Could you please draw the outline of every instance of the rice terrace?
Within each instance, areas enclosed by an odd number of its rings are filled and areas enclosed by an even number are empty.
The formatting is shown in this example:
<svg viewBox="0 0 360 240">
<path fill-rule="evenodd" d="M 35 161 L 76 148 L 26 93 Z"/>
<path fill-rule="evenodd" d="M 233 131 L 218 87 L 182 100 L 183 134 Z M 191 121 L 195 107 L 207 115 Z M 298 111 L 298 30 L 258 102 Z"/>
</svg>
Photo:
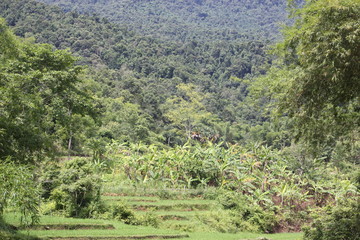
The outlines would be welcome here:
<svg viewBox="0 0 360 240">
<path fill-rule="evenodd" d="M 162 194 L 167 193 L 173 197 L 162 200 L 153 190 L 140 196 L 133 188 L 134 197 L 128 190 L 116 193 L 104 193 L 103 199 L 107 205 L 116 204 L 120 201 L 122 204 L 126 204 L 137 214 L 141 215 L 150 213 L 156 218 L 159 225 L 157 228 L 142 226 L 132 226 L 119 221 L 71 218 L 60 217 L 56 216 L 42 216 L 39 224 L 32 226 L 21 226 L 19 221 L 13 220 L 21 218 L 13 213 L 4 214 L 6 222 L 16 226 L 17 230 L 24 235 L 33 235 L 47 239 L 74 239 L 78 240 L 99 239 L 115 240 L 116 239 L 300 239 L 301 233 L 260 234 L 252 233 L 243 233 L 233 234 L 217 232 L 209 233 L 205 224 L 202 223 L 201 216 L 205 217 L 211 211 L 216 208 L 216 200 L 207 200 L 199 195 L 193 196 L 193 194 L 200 194 L 196 192 L 191 193 L 183 190 L 178 191 L 172 190 L 161 190 Z"/>
</svg>

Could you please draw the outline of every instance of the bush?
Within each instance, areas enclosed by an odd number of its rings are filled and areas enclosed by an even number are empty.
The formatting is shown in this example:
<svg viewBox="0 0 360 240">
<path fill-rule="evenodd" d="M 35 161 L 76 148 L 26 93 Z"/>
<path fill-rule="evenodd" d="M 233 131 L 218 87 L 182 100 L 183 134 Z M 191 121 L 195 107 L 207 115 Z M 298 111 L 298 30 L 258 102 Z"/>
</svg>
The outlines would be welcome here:
<svg viewBox="0 0 360 240">
<path fill-rule="evenodd" d="M 0 218 L 2 215 L 4 210 L 8 207 L 12 207 L 17 209 L 21 214 L 21 220 L 22 224 L 26 225 L 30 225 L 38 222 L 38 210 L 39 198 L 40 194 L 36 185 L 34 182 L 34 176 L 31 169 L 24 165 L 16 164 L 10 161 L 0 162 L 0 192 L 1 190 L 0 199 Z"/>
<path fill-rule="evenodd" d="M 136 225 L 142 225 L 149 226 L 158 227 L 159 223 L 159 219 L 151 213 L 147 213 L 144 215 L 137 216 L 134 211 L 129 208 L 128 206 L 123 203 L 119 203 L 110 207 L 108 211 L 109 218 L 124 222 L 125 224 Z"/>
<path fill-rule="evenodd" d="M 203 198 L 205 199 L 212 200 L 216 200 L 219 196 L 221 192 L 216 188 L 214 187 L 209 187 L 205 189 L 203 194 Z"/>
<path fill-rule="evenodd" d="M 239 231 L 260 232 L 264 232 L 269 233 L 274 231 L 278 224 L 278 221 L 273 211 L 265 210 L 261 207 L 248 200 L 246 196 L 242 194 L 228 191 L 218 196 L 218 200 L 223 209 L 218 212 L 210 213 L 201 217 L 202 222 L 210 226 L 211 228 L 221 232 L 228 232 L 233 233 Z"/>
<path fill-rule="evenodd" d="M 307 240 L 360 240 L 360 202 L 358 198 L 354 200 L 347 200 L 335 207 L 326 212 L 318 217 L 313 223 L 310 227 L 304 227 L 304 239 Z"/>
<path fill-rule="evenodd" d="M 44 215 L 53 215 L 55 213 L 56 215 L 56 202 L 54 201 L 45 201 L 47 202 L 42 202 L 40 206 L 40 213 Z"/>
<path fill-rule="evenodd" d="M 60 185 L 60 183 L 58 177 L 60 173 L 60 168 L 56 162 L 51 161 L 47 161 L 42 164 L 43 168 L 42 169 L 41 175 L 39 179 L 40 186 L 42 190 L 41 194 L 44 199 L 48 199 L 50 197 L 51 193 L 54 189 Z"/>
<path fill-rule="evenodd" d="M 227 191 L 222 194 L 218 196 L 218 200 L 221 205 L 224 209 L 238 209 L 242 207 L 243 206 L 248 204 L 244 195 L 239 194 L 235 192 L 234 192 Z"/>
<path fill-rule="evenodd" d="M 138 217 L 139 221 L 141 224 L 141 225 L 150 226 L 157 228 L 159 225 L 159 218 L 155 215 L 151 213 L 146 213 L 145 215 L 141 215 Z"/>
<path fill-rule="evenodd" d="M 133 211 L 126 206 L 125 204 L 121 203 L 119 204 L 117 204 L 110 207 L 110 215 L 111 219 L 115 219 L 116 220 L 121 221 L 127 224 L 138 225 L 136 221 L 135 215 Z"/>
<path fill-rule="evenodd" d="M 91 217 L 94 212 L 98 210 L 93 207 L 96 206 L 100 206 L 100 179 L 95 175 L 91 169 L 91 167 L 85 159 L 77 158 L 66 163 L 63 169 L 61 169 L 58 179 L 60 185 L 53 189 L 51 193 L 50 199 L 55 201 L 55 209 L 64 211 L 65 215 L 71 217 L 84 217 L 86 218 Z"/>
</svg>

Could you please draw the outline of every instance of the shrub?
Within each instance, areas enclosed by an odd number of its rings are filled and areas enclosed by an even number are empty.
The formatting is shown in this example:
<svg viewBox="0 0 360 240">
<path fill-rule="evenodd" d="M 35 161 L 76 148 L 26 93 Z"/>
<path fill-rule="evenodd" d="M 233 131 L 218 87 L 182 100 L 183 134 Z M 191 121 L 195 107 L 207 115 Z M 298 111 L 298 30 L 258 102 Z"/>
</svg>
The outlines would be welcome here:
<svg viewBox="0 0 360 240">
<path fill-rule="evenodd" d="M 123 203 L 119 203 L 115 205 L 112 205 L 108 211 L 109 218 L 124 222 L 125 224 L 136 225 L 142 225 L 149 226 L 158 227 L 159 223 L 159 219 L 151 213 L 147 213 L 144 215 L 137 216 L 134 211 L 129 208 L 128 206 Z"/>
<path fill-rule="evenodd" d="M 245 195 L 239 193 L 227 191 L 220 195 L 218 199 L 221 205 L 226 211 L 228 216 L 227 219 L 231 219 L 233 225 L 235 225 L 238 231 L 263 232 L 270 233 L 274 231 L 278 224 L 278 220 L 274 212 L 270 210 L 266 210 L 251 201 L 249 201 Z"/>
<path fill-rule="evenodd" d="M 318 217 L 313 223 L 310 227 L 304 227 L 304 239 L 307 240 L 360 240 L 360 202 L 358 198 L 354 200 L 347 200 L 336 206 Z"/>
<path fill-rule="evenodd" d="M 235 192 L 234 192 L 227 191 L 222 194 L 218 196 L 218 200 L 221 205 L 224 209 L 237 209 L 242 207 L 242 206 L 247 204 L 247 202 L 245 196 L 242 195 Z"/>
<path fill-rule="evenodd" d="M 54 201 L 45 201 L 47 202 L 42 202 L 40 206 L 40 210 L 41 214 L 46 215 L 54 215 L 52 214 L 56 213 L 56 202 Z"/>
<path fill-rule="evenodd" d="M 22 224 L 27 225 L 33 224 L 38 222 L 38 216 L 39 192 L 37 187 L 34 181 L 34 176 L 31 169 L 24 165 L 16 164 L 10 161 L 0 162 L 0 192 L 1 190 L 0 199 L 0 218 L 5 208 L 9 207 L 13 207 L 19 210 L 21 214 L 21 220 Z"/>
<path fill-rule="evenodd" d="M 211 229 L 215 230 L 219 232 L 228 233 L 236 233 L 238 230 L 233 217 L 231 213 L 231 211 L 219 210 L 218 211 L 214 211 L 198 216 L 199 220 L 209 227 Z"/>
<path fill-rule="evenodd" d="M 110 207 L 110 215 L 111 219 L 115 219 L 116 220 L 121 221 L 127 224 L 137 225 L 134 212 L 130 209 L 124 204 L 123 203 L 119 203 Z"/>
<path fill-rule="evenodd" d="M 91 217 L 94 211 L 97 211 L 93 207 L 99 205 L 100 201 L 100 179 L 95 175 L 93 173 L 89 164 L 85 159 L 77 158 L 66 163 L 63 169 L 61 169 L 58 179 L 60 185 L 54 189 L 51 193 L 50 199 L 56 202 L 56 210 L 63 210 L 66 216 L 73 217 Z"/>
<path fill-rule="evenodd" d="M 221 192 L 216 188 L 214 187 L 209 187 L 205 189 L 203 194 L 203 198 L 205 199 L 212 200 L 216 200 L 219 196 Z"/>
<path fill-rule="evenodd" d="M 159 225 L 159 218 L 155 215 L 151 213 L 147 213 L 143 215 L 141 215 L 137 217 L 138 221 L 141 225 L 150 226 L 157 228 Z"/>
<path fill-rule="evenodd" d="M 39 179 L 40 186 L 42 190 L 41 194 L 44 199 L 48 199 L 50 197 L 51 193 L 54 189 L 60 185 L 60 183 L 58 177 L 60 173 L 60 168 L 56 162 L 47 161 L 42 164 L 43 168 L 40 176 Z"/>
</svg>

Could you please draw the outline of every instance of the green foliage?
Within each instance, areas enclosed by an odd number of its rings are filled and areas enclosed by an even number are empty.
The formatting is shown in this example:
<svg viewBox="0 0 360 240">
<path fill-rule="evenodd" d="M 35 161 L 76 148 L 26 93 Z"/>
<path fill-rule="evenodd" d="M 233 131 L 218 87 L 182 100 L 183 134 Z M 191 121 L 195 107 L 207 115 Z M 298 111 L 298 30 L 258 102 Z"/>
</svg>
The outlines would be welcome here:
<svg viewBox="0 0 360 240">
<path fill-rule="evenodd" d="M 201 132 L 201 124 L 210 124 L 214 120 L 210 112 L 206 111 L 204 104 L 202 103 L 205 99 L 205 96 L 203 94 L 196 90 L 196 86 L 192 84 L 181 84 L 177 86 L 179 93 L 179 97 L 168 98 L 163 106 L 164 112 L 164 117 L 168 118 L 175 126 L 179 127 L 185 131 L 185 135 L 190 139 L 192 131 L 197 130 Z"/>
<path fill-rule="evenodd" d="M 304 239 L 309 240 L 351 240 L 356 240 L 360 239 L 360 203 L 359 199 L 353 200 L 349 199 L 342 202 L 342 203 L 334 207 L 327 210 L 324 214 L 317 217 L 311 227 L 304 228 Z"/>
<path fill-rule="evenodd" d="M 267 71 L 273 59 L 265 54 L 274 16 L 278 13 L 282 18 L 284 2 L 274 1 L 169 1 L 122 2 L 92 1 L 105 15 L 119 21 L 119 16 L 110 14 L 112 10 L 127 9 L 125 17 L 134 11 L 148 16 L 136 19 L 133 30 L 141 26 L 148 35 L 162 35 L 161 39 L 140 36 L 97 16 L 80 15 L 76 12 L 64 13 L 58 8 L 27 0 L 2 0 L 0 4 L 0 12 L 20 36 L 33 38 L 22 40 L 14 36 L 4 22 L 0 21 L 0 160 L 9 159 L 23 163 L 36 163 L 49 153 L 88 154 L 93 157 L 64 162 L 64 167 L 45 166 L 39 179 L 43 197 L 49 201 L 43 206 L 43 212 L 62 211 L 66 216 L 115 218 L 130 224 L 158 225 L 153 215 L 137 216 L 125 205 L 118 205 L 108 209 L 100 202 L 100 180 L 94 173 L 112 173 L 114 177 L 141 189 L 157 186 L 156 194 L 163 198 L 171 197 L 165 188 L 197 189 L 196 193 L 215 186 L 220 191 L 207 194 L 209 198 L 218 198 L 223 209 L 207 214 L 201 221 L 222 232 L 251 231 L 274 232 L 278 228 L 297 230 L 302 223 L 309 221 L 308 214 L 312 209 L 340 202 L 342 198 L 358 197 L 357 185 L 350 181 L 358 169 L 359 143 L 359 37 L 358 24 L 360 12 L 357 0 L 332 1 L 328 0 L 308 1 L 302 9 L 291 9 L 296 18 L 294 26 L 286 28 L 284 41 L 276 47 L 280 64 L 272 67 L 267 75 L 253 79 Z M 357 215 L 335 230 L 330 219 L 315 221 L 314 230 L 308 230 L 309 236 L 332 236 L 325 231 L 335 232 L 344 237 Z M 14 191 L 14 186 L 4 180 L 0 183 L 8 190 L 1 201 L 1 210 L 11 204 L 6 196 Z M 347 207 L 340 207 L 330 216 L 343 223 L 343 216 L 351 216 Z M 10 161 L 3 174 L 4 179 L 17 180 L 14 170 L 16 165 Z M 17 205 L 18 200 L 14 194 L 14 205 L 23 209 L 23 216 L 36 205 L 24 201 Z M 243 12 L 249 13 L 262 26 L 242 22 Z M 155 33 L 150 21 L 161 22 L 164 16 L 167 22 Z M 70 6 L 83 6 L 80 10 L 87 11 L 90 2 L 78 1 Z M 293 136 L 305 139 L 307 144 L 293 144 Z M 224 21 L 241 30 L 235 31 L 222 27 Z M 74 58 L 68 50 L 54 50 L 68 48 L 83 59 Z M 29 184 L 30 174 L 24 174 L 24 184 Z M 56 46 L 33 44 L 34 38 L 36 42 L 50 43 Z M 83 71 L 83 64 L 92 65 L 88 72 Z M 317 152 L 309 153 L 309 146 L 318 147 Z M 68 0 L 60 0 L 60 4 L 67 7 Z M 245 33 L 249 25 L 255 33 Z M 92 117 L 98 112 L 102 122 Z M 225 11 L 229 18 L 218 17 Z M 262 14 L 253 14 L 260 12 L 267 12 L 268 19 Z M 194 130 L 196 137 L 189 138 Z M 240 22 L 235 24 L 234 15 Z M 170 38 L 177 41 L 163 41 Z M 253 142 L 261 142 L 268 147 Z"/>
<path fill-rule="evenodd" d="M 63 0 L 59 1 L 51 0 L 41 0 L 39 1 L 59 6 L 68 11 L 77 11 L 82 13 L 95 14 L 98 16 L 105 17 L 111 21 L 127 25 L 131 29 L 136 31 L 146 36 L 150 36 L 169 41 L 188 42 L 196 39 L 202 41 L 231 41 L 241 39 L 265 37 L 271 39 L 277 38 L 278 27 L 277 22 L 286 22 L 286 1 L 264 1 L 260 0 L 256 1 L 248 1 L 244 0 L 232 1 L 200 0 L 196 1 L 190 0 L 183 1 L 157 0 L 151 2 L 143 1 L 138 2 L 126 1 L 77 1 Z"/>
<path fill-rule="evenodd" d="M 145 143 L 150 143 L 150 128 L 151 124 L 149 115 L 141 111 L 140 106 L 129 102 L 125 102 L 123 98 L 116 98 L 114 99 L 108 98 L 103 100 L 106 110 L 105 114 L 104 112 L 103 123 L 100 132 L 101 135 L 109 139 L 115 139 L 119 141 L 128 142 L 135 142 L 142 141 Z"/>
<path fill-rule="evenodd" d="M 268 209 L 263 209 L 258 205 L 251 201 L 244 195 L 232 192 L 226 192 L 222 195 L 220 195 L 218 199 L 223 208 L 230 211 L 226 214 L 233 217 L 232 224 L 235 224 L 237 231 L 258 231 L 270 233 L 275 231 L 275 228 L 278 227 L 278 220 L 275 215 L 275 212 Z"/>
<path fill-rule="evenodd" d="M 278 224 L 274 213 L 269 211 L 265 211 L 259 208 L 254 208 L 248 207 L 247 211 L 245 215 L 237 210 L 221 210 L 208 213 L 203 215 L 199 217 L 202 222 L 207 225 L 210 229 L 214 229 L 220 232 L 235 233 L 240 232 L 264 232 L 269 233 L 274 232 L 277 225 Z"/>
<path fill-rule="evenodd" d="M 18 48 L 18 41 L 17 43 L 16 38 L 13 34 L 9 29 L 4 19 L 0 19 L 0 43 L 1 41 L 0 50 L 0 60 L 13 57 L 18 55 L 17 46 Z"/>
<path fill-rule="evenodd" d="M 359 49 L 360 35 L 358 26 L 360 13 L 360 3 L 356 0 L 334 1 L 323 0 L 319 1 L 308 1 L 304 7 L 296 11 L 296 24 L 284 30 L 285 40 L 277 46 L 279 55 L 287 66 L 292 76 L 287 77 L 287 83 L 282 100 L 282 111 L 294 118 L 294 132 L 297 137 L 302 137 L 314 146 L 329 145 L 341 137 L 346 137 L 350 134 L 358 134 L 360 118 L 359 111 L 359 101 L 360 83 L 359 78 L 360 60 Z"/>
<path fill-rule="evenodd" d="M 147 226 L 158 227 L 159 223 L 159 218 L 156 216 L 150 213 L 142 214 L 136 214 L 130 207 L 123 203 L 118 203 L 110 206 L 105 214 L 107 218 L 116 220 L 124 222 L 125 224 L 134 225 L 142 225 Z"/>
<path fill-rule="evenodd" d="M 225 212 L 224 214 L 213 213 L 201 218 L 203 222 L 220 231 L 231 232 L 240 229 L 251 231 L 274 232 L 280 229 L 292 231 L 299 231 L 303 223 L 310 221 L 309 213 L 314 208 L 322 207 L 349 197 L 356 195 L 356 186 L 351 180 L 354 176 L 353 172 L 359 167 L 352 164 L 346 167 L 339 168 L 332 164 L 324 165 L 321 159 L 314 159 L 305 151 L 303 147 L 294 145 L 281 151 L 262 146 L 258 144 L 247 148 L 236 145 L 228 145 L 226 149 L 221 145 L 206 144 L 193 146 L 189 143 L 185 146 L 159 150 L 161 149 L 153 145 L 148 146 L 141 144 L 127 146 L 113 143 L 104 157 L 111 157 L 114 167 L 113 172 L 118 178 L 135 187 L 128 194 L 143 192 L 161 197 L 166 199 L 174 197 L 164 188 L 174 188 L 187 189 L 196 188 L 199 193 L 210 199 L 217 199 Z M 120 189 L 120 186 L 114 185 L 111 189 Z M 154 187 L 160 189 L 150 191 Z"/>
<path fill-rule="evenodd" d="M 188 101 L 176 86 L 183 84 L 194 84 L 197 92 L 202 92 L 205 98 L 201 103 L 202 112 L 208 113 L 198 125 L 202 135 L 207 137 L 218 134 L 230 143 L 241 140 L 248 142 L 251 138 L 244 138 L 246 127 L 264 119 L 258 117 L 258 112 L 254 109 L 244 108 L 241 102 L 247 94 L 247 84 L 230 78 L 234 76 L 243 78 L 249 75 L 263 74 L 271 63 L 271 58 L 266 56 L 267 42 L 265 37 L 256 37 L 256 41 L 245 33 L 231 41 L 203 41 L 195 39 L 181 43 L 167 42 L 137 35 L 120 26 L 95 16 L 87 16 L 72 12 L 62 13 L 60 9 L 28 0 L 4 1 L 0 2 L 0 13 L 13 26 L 16 33 L 22 37 L 32 36 L 38 42 L 51 44 L 60 49 L 69 48 L 78 55 L 83 56 L 77 63 L 90 65 L 94 68 L 89 70 L 89 74 L 97 83 L 91 87 L 99 99 L 104 114 L 102 127 L 99 129 L 90 121 L 75 113 L 69 117 L 63 114 L 66 125 L 57 127 L 58 145 L 67 146 L 69 154 L 84 154 L 84 141 L 99 134 L 106 141 L 114 139 L 126 142 L 141 141 L 145 143 L 167 144 L 171 146 L 186 143 L 188 135 L 179 130 L 179 124 L 174 124 L 166 115 L 170 111 L 163 111 L 165 106 L 177 96 Z M 262 2 L 256 5 L 246 2 L 249 11 L 266 11 L 273 7 L 281 9 L 284 3 L 273 4 Z M 217 1 L 208 5 L 212 10 L 220 7 Z M 191 113 L 191 119 L 196 119 L 198 115 Z M 179 111 L 172 111 L 173 116 L 179 115 Z M 213 124 L 215 118 L 219 120 L 218 124 Z M 224 38 L 231 32 L 225 31 Z M 245 8 L 242 3 L 238 9 Z M 84 133 L 93 130 L 92 134 Z M 121 99 L 121 105 L 116 99 Z M 274 138 L 268 138 L 270 143 Z M 221 33 L 218 37 L 223 38 Z M 234 2 L 228 4 L 239 4 Z"/>
<path fill-rule="evenodd" d="M 60 173 L 60 169 L 59 165 L 55 162 L 51 161 L 45 161 L 42 165 L 42 170 L 40 174 L 39 181 L 41 189 L 41 194 L 44 199 L 49 199 L 51 193 L 54 189 L 60 185 L 60 183 L 58 177 Z"/>
<path fill-rule="evenodd" d="M 86 91 L 80 90 L 79 85 L 81 81 L 79 77 L 82 68 L 78 66 L 74 66 L 76 59 L 67 51 L 53 50 L 52 46 L 35 44 L 28 42 L 21 43 L 18 41 L 17 45 L 19 54 L 8 59 L 4 59 L 0 67 L 0 94 L 1 104 L 0 127 L 1 133 L 0 146 L 0 158 L 3 159 L 10 155 L 14 160 L 25 162 L 34 162 L 43 156 L 44 151 L 51 153 L 56 138 L 61 129 L 66 132 L 67 139 L 71 140 L 73 132 L 73 125 L 74 116 L 88 114 L 92 113 L 92 99 Z M 0 32 L 0 35 L 6 35 L 7 30 Z"/>
<path fill-rule="evenodd" d="M 87 160 L 80 158 L 76 158 L 67 162 L 66 161 L 64 168 L 61 169 L 57 180 L 60 184 L 51 191 L 50 200 L 55 201 L 56 205 L 55 206 L 56 210 L 63 210 L 66 216 L 77 217 L 91 217 L 94 211 L 99 211 L 100 199 L 100 180 L 97 176 L 93 174 L 91 167 Z"/>
<path fill-rule="evenodd" d="M 134 212 L 130 209 L 124 204 L 118 204 L 110 206 L 110 210 L 111 218 L 117 220 L 122 221 L 127 224 L 130 224 L 135 222 L 135 216 Z"/>
<path fill-rule="evenodd" d="M 6 208 L 14 208 L 21 212 L 21 220 L 22 224 L 28 225 L 37 223 L 39 219 L 38 214 L 38 210 L 39 198 L 40 194 L 38 189 L 34 181 L 34 176 L 31 169 L 27 166 L 23 165 L 19 165 L 14 163 L 8 159 L 7 161 L 0 161 L 0 220 Z"/>
</svg>

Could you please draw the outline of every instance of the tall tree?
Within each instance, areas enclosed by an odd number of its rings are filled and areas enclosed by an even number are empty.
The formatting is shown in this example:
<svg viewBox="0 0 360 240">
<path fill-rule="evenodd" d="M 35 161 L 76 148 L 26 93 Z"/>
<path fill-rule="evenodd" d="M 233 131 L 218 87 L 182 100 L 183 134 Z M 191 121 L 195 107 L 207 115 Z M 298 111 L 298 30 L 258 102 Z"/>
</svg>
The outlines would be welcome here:
<svg viewBox="0 0 360 240">
<path fill-rule="evenodd" d="M 192 132 L 196 127 L 200 127 L 201 123 L 214 120 L 214 118 L 211 113 L 206 110 L 202 102 L 205 98 L 204 94 L 196 90 L 196 85 L 192 84 L 179 84 L 177 87 L 179 91 L 179 96 L 168 99 L 163 105 L 163 109 L 165 113 L 164 116 L 170 120 L 175 126 L 185 131 L 186 137 L 190 138 Z"/>
<path fill-rule="evenodd" d="M 285 93 L 282 97 L 281 110 L 293 118 L 296 136 L 305 139 L 314 146 L 318 146 L 324 143 L 338 139 L 348 134 L 359 135 L 360 111 L 360 32 L 359 28 L 360 16 L 360 2 L 356 0 L 345 0 L 341 1 L 329 0 L 319 0 L 315 1 L 307 1 L 304 7 L 294 11 L 295 25 L 285 29 L 285 40 L 277 46 L 277 52 L 292 75 L 287 80 Z"/>
<path fill-rule="evenodd" d="M 0 25 L 0 39 L 4 39 L 6 44 L 0 50 L 0 129 L 0 160 L 10 157 L 22 162 L 33 162 L 47 151 L 51 150 L 57 130 L 60 126 L 71 129 L 69 125 L 70 119 L 73 114 L 87 114 L 92 112 L 92 99 L 88 93 L 79 88 L 81 67 L 75 66 L 76 59 L 67 51 L 54 51 L 52 46 L 35 44 L 17 39 L 8 28 L 2 19 Z M 17 54 L 13 55 L 14 50 Z"/>
</svg>

